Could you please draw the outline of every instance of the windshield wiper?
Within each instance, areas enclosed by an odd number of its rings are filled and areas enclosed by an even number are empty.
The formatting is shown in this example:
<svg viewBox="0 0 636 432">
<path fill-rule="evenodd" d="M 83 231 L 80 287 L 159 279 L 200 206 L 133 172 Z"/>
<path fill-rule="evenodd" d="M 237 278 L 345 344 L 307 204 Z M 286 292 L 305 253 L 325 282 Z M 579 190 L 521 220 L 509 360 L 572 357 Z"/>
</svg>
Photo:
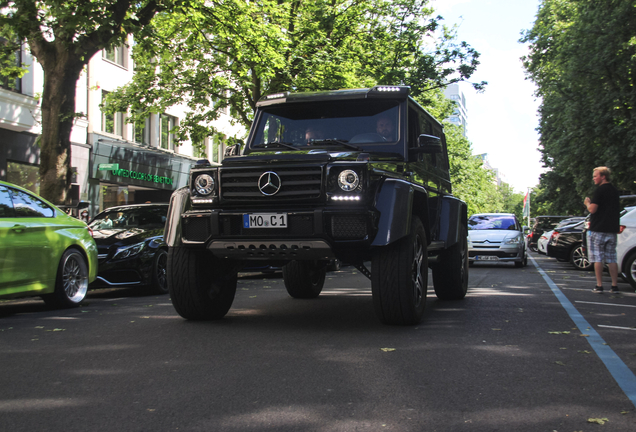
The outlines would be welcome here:
<svg viewBox="0 0 636 432">
<path fill-rule="evenodd" d="M 321 144 L 338 144 L 353 150 L 361 151 L 362 150 L 360 147 L 350 144 L 347 142 L 342 140 L 334 139 L 322 139 L 318 140 L 312 141 L 310 145 Z"/>
<path fill-rule="evenodd" d="M 294 150 L 300 150 L 296 147 L 292 145 L 294 144 L 283 142 L 276 141 L 274 142 L 252 145 L 252 148 L 266 148 L 271 145 L 275 145 L 279 147 L 283 147 L 288 148 Z"/>
</svg>

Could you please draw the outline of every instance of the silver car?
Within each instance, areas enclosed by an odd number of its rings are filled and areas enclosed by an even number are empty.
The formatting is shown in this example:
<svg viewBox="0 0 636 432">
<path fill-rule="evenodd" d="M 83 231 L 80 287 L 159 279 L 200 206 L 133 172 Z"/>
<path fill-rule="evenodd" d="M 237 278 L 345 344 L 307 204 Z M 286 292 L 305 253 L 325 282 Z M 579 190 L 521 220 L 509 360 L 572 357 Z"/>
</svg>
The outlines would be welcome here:
<svg viewBox="0 0 636 432">
<path fill-rule="evenodd" d="M 470 266 L 476 262 L 514 262 L 515 267 L 523 267 L 527 265 L 526 245 L 524 239 L 523 228 L 514 214 L 502 213 L 492 213 L 488 214 L 475 214 L 468 219 L 468 238 L 469 260 Z"/>
</svg>

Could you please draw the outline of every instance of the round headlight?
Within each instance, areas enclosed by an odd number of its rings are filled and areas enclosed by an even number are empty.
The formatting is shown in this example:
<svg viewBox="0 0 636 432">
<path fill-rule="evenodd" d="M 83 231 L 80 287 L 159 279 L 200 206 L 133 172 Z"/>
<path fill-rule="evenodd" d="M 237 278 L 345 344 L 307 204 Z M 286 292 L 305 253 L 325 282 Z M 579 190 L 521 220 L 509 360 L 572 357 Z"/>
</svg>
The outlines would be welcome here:
<svg viewBox="0 0 636 432">
<path fill-rule="evenodd" d="M 340 188 L 344 191 L 351 191 L 355 190 L 358 186 L 360 182 L 358 174 L 352 170 L 343 170 L 339 175 L 338 180 L 338 184 Z"/>
<path fill-rule="evenodd" d="M 211 194 L 214 189 L 215 184 L 214 180 L 210 175 L 206 174 L 202 174 L 197 177 L 194 182 L 195 189 L 200 195 L 205 196 Z"/>
</svg>

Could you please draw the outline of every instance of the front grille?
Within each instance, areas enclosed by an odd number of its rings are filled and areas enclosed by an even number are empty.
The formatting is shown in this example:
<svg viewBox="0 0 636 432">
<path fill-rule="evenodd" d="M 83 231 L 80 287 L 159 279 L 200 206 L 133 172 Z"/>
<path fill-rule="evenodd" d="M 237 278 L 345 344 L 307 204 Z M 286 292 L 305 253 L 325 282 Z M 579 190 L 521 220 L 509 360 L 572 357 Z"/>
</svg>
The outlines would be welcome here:
<svg viewBox="0 0 636 432">
<path fill-rule="evenodd" d="M 363 239 L 367 234 L 366 218 L 362 215 L 335 215 L 331 217 L 331 233 L 334 239 Z"/>
<path fill-rule="evenodd" d="M 322 174 L 322 167 L 315 165 L 309 166 L 239 168 L 222 168 L 220 176 L 220 185 L 221 201 L 226 202 L 232 202 L 267 203 L 284 201 L 317 199 L 321 197 Z M 266 172 L 276 173 L 280 179 L 280 189 L 274 194 L 269 196 L 262 193 L 259 187 L 259 178 Z"/>
</svg>

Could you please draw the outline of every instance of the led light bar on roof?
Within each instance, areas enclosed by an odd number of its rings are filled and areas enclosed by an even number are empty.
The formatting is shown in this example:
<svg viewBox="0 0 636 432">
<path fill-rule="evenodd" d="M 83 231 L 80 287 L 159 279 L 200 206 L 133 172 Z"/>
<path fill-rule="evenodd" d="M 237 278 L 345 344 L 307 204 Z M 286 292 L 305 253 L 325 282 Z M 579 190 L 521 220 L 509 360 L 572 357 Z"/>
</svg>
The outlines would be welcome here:
<svg viewBox="0 0 636 432">
<path fill-rule="evenodd" d="M 274 93 L 276 94 L 271 94 L 266 96 L 265 99 L 272 99 L 281 98 L 285 97 L 285 93 Z"/>
<path fill-rule="evenodd" d="M 375 87 L 376 90 L 382 92 L 398 92 L 403 90 L 403 88 L 396 86 L 379 86 Z"/>
</svg>

